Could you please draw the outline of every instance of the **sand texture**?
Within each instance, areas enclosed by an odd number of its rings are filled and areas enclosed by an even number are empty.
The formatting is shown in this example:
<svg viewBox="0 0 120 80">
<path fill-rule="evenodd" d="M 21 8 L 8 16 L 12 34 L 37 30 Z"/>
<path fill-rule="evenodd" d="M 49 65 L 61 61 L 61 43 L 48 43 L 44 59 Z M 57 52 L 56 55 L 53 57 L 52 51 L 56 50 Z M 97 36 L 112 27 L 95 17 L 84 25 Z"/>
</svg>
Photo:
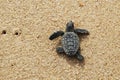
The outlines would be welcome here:
<svg viewBox="0 0 120 80">
<path fill-rule="evenodd" d="M 120 80 L 120 0 L 0 0 L 0 80 Z M 87 29 L 90 33 L 90 35 L 84 38 L 82 38 L 80 46 L 81 46 L 81 53 L 85 58 L 85 63 L 80 63 L 77 59 L 69 58 L 63 54 L 58 55 L 56 52 L 56 48 L 59 44 L 61 37 L 58 38 L 52 41 L 48 39 L 51 34 L 56 31 L 61 30 L 65 31 L 66 23 L 71 20 L 75 23 L 75 28 L 82 28 Z"/>
</svg>

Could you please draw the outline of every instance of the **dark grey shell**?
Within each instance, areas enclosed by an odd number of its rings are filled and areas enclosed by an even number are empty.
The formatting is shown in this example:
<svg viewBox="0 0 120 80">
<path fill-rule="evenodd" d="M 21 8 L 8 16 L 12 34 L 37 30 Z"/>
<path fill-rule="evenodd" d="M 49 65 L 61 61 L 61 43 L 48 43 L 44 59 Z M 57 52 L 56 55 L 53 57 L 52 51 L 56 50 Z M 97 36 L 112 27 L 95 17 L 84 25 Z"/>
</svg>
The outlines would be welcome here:
<svg viewBox="0 0 120 80">
<path fill-rule="evenodd" d="M 62 45 L 64 50 L 66 54 L 72 56 L 70 55 L 75 55 L 79 47 L 79 39 L 78 35 L 73 32 L 66 32 L 63 36 L 62 41 Z"/>
</svg>

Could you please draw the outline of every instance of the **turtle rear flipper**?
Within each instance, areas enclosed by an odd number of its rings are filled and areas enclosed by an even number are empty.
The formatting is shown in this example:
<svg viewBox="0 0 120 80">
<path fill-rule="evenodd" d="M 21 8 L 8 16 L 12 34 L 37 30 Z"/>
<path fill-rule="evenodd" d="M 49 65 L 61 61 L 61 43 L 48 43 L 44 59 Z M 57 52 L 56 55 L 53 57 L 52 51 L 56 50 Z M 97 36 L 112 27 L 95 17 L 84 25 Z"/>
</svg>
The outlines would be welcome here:
<svg viewBox="0 0 120 80">
<path fill-rule="evenodd" d="M 63 47 L 60 47 L 60 46 L 56 48 L 56 52 L 59 53 L 64 53 L 64 51 Z"/>
<path fill-rule="evenodd" d="M 84 57 L 80 54 L 79 49 L 76 54 L 77 57 L 79 61 L 83 61 L 84 59 Z"/>
</svg>

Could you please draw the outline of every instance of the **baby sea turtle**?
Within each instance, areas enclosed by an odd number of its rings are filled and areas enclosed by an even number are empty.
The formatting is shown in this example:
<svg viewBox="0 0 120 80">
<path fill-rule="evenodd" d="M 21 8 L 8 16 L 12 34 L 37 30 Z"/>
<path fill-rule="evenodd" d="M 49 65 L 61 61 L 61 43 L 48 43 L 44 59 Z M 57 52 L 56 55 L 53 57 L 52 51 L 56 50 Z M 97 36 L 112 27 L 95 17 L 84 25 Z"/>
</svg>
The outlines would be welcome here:
<svg viewBox="0 0 120 80">
<path fill-rule="evenodd" d="M 65 53 L 69 56 L 75 56 L 81 61 L 85 60 L 84 59 L 84 58 L 81 54 L 79 50 L 80 49 L 79 44 L 79 39 L 78 35 L 88 35 L 89 33 L 87 30 L 83 29 L 74 29 L 74 23 L 71 21 L 69 21 L 66 25 L 66 32 L 65 33 L 62 31 L 57 31 L 52 34 L 49 38 L 51 40 L 52 40 L 60 36 L 62 36 L 62 41 L 61 39 L 62 46 L 57 47 L 56 50 L 57 53 Z"/>
</svg>

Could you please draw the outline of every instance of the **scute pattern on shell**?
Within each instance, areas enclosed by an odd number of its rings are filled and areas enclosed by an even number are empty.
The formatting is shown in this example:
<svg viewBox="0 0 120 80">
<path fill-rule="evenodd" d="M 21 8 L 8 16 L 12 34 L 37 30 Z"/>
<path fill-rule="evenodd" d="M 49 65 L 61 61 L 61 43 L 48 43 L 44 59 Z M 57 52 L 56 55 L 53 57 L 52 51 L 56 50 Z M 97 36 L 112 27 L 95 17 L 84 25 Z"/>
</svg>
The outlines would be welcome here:
<svg viewBox="0 0 120 80">
<path fill-rule="evenodd" d="M 70 55 L 75 55 L 79 47 L 79 40 L 78 35 L 73 32 L 66 32 L 63 37 L 62 40 L 62 45 L 64 50 L 66 54 L 72 56 Z"/>
</svg>

